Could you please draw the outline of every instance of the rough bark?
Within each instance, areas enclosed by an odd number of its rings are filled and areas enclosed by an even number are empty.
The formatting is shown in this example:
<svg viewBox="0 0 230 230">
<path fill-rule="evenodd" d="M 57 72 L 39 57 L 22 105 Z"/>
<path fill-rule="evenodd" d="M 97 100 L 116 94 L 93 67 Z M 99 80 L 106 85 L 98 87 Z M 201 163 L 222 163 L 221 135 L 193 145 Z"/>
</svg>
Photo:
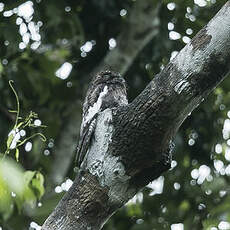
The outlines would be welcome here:
<svg viewBox="0 0 230 230">
<path fill-rule="evenodd" d="M 117 39 L 117 46 L 112 50 L 110 50 L 101 62 L 89 75 L 92 76 L 98 71 L 100 71 L 106 68 L 112 69 L 117 71 L 121 74 L 124 75 L 138 54 L 145 46 L 151 40 L 158 34 L 159 17 L 158 16 L 160 4 L 156 1 L 148 0 L 141 0 L 143 1 L 138 1 L 134 4 L 132 9 L 128 13 L 128 17 L 126 22 L 121 30 L 121 32 Z M 79 117 L 79 107 L 78 105 L 73 109 L 73 113 L 71 113 L 59 137 L 58 146 L 55 146 L 54 153 L 55 151 L 55 158 L 50 178 L 53 184 L 60 184 L 63 180 L 70 165 L 72 161 L 74 153 L 74 149 L 76 146 L 76 142 L 79 133 L 79 129 L 80 125 L 75 124 L 77 123 L 76 118 Z M 63 149 L 66 154 L 67 155 L 63 154 Z"/>
<path fill-rule="evenodd" d="M 230 2 L 228 1 L 219 12 L 180 52 L 150 83 L 144 90 L 132 103 L 127 106 L 116 109 L 108 109 L 99 114 L 94 139 L 85 162 L 87 170 L 79 174 L 70 190 L 64 197 L 57 207 L 43 225 L 42 230 L 71 229 L 101 229 L 107 218 L 120 207 L 126 203 L 136 192 L 149 182 L 159 176 L 170 167 L 170 154 L 171 148 L 170 143 L 178 129 L 184 120 L 228 73 L 230 69 Z"/>
</svg>

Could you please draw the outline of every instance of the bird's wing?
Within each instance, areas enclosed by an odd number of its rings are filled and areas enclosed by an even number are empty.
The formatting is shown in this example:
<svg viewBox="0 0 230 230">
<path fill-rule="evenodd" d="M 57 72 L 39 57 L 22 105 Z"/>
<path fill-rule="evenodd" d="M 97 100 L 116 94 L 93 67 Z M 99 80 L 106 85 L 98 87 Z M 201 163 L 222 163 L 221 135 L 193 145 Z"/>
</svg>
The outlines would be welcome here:
<svg viewBox="0 0 230 230">
<path fill-rule="evenodd" d="M 84 128 L 82 130 L 82 134 L 81 132 L 79 143 L 77 148 L 76 165 L 80 168 L 82 162 L 86 155 L 90 145 L 92 137 L 94 134 L 95 129 L 96 125 L 97 118 L 97 114 L 96 113 L 92 119 L 91 119 L 90 123 L 85 124 Z"/>
</svg>

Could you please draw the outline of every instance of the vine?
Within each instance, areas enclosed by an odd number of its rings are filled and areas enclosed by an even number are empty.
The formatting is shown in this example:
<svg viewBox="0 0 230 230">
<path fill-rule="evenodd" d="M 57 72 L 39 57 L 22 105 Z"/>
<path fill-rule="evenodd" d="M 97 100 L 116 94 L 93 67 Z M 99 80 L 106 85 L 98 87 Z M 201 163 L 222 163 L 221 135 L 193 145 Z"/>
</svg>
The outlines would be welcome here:
<svg viewBox="0 0 230 230">
<path fill-rule="evenodd" d="M 2 161 L 3 160 L 5 156 L 11 152 L 13 150 L 15 150 L 15 157 L 17 162 L 19 159 L 19 148 L 17 148 L 23 145 L 23 144 L 35 137 L 38 136 L 40 137 L 41 141 L 45 142 L 46 138 L 42 133 L 38 132 L 35 133 L 30 136 L 23 139 L 25 135 L 25 128 L 28 127 L 36 128 L 39 127 L 45 128 L 47 126 L 39 124 L 36 124 L 35 121 L 40 121 L 38 118 L 38 114 L 32 111 L 29 114 L 29 115 L 24 118 L 20 117 L 20 105 L 18 96 L 16 91 L 14 87 L 13 86 L 13 80 L 9 80 L 9 85 L 13 92 L 15 96 L 16 100 L 16 106 L 17 106 L 16 110 L 9 110 L 10 113 L 15 113 L 16 115 L 15 123 L 13 129 L 9 132 L 6 145 L 6 149 L 3 155 Z"/>
</svg>

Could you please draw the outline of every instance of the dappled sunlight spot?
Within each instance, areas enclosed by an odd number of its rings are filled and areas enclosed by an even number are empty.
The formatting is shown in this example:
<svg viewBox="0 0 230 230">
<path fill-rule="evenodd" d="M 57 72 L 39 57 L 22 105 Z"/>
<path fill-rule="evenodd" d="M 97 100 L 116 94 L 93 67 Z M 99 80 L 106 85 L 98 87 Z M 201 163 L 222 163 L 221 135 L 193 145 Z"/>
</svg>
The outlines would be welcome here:
<svg viewBox="0 0 230 230">
<path fill-rule="evenodd" d="M 218 228 L 221 230 L 229 230 L 230 228 L 230 223 L 226 221 L 222 221 L 218 224 Z"/>
<path fill-rule="evenodd" d="M 227 114 L 228 118 L 230 118 L 230 111 L 228 111 Z"/>
<path fill-rule="evenodd" d="M 226 147 L 225 150 L 225 159 L 228 161 L 230 161 L 230 147 Z"/>
<path fill-rule="evenodd" d="M 31 39 L 34 41 L 40 41 L 41 39 L 41 37 L 39 33 L 39 28 L 42 26 L 39 26 L 39 21 L 36 25 L 35 22 L 32 21 L 28 23 L 28 28 L 31 34 Z"/>
<path fill-rule="evenodd" d="M 222 146 L 222 145 L 218 143 L 219 144 L 216 144 L 215 148 L 215 152 L 218 154 L 222 153 L 222 149 L 223 151 Z"/>
<path fill-rule="evenodd" d="M 40 119 L 35 119 L 34 121 L 34 125 L 39 127 L 39 125 L 40 127 L 42 123 Z"/>
<path fill-rule="evenodd" d="M 52 139 L 50 139 L 48 145 L 49 148 L 53 148 L 54 146 L 54 140 Z"/>
<path fill-rule="evenodd" d="M 139 225 L 144 223 L 144 220 L 142 219 L 137 219 L 136 222 L 136 224 L 140 224 Z"/>
<path fill-rule="evenodd" d="M 7 40 L 5 40 L 4 43 L 5 46 L 8 46 L 9 45 L 9 41 Z"/>
<path fill-rule="evenodd" d="M 222 131 L 223 137 L 226 141 L 230 136 L 230 119 L 225 119 Z"/>
<path fill-rule="evenodd" d="M 179 190 L 181 187 L 181 185 L 177 182 L 174 183 L 174 188 L 175 190 Z"/>
<path fill-rule="evenodd" d="M 211 169 L 206 165 L 201 165 L 199 168 L 199 176 L 197 180 L 198 185 L 199 184 L 202 184 L 206 178 L 210 175 L 211 171 Z"/>
<path fill-rule="evenodd" d="M 39 226 L 36 222 L 32 221 L 30 224 L 30 228 L 33 229 L 37 230 L 41 230 L 41 226 Z"/>
<path fill-rule="evenodd" d="M 202 165 L 198 168 L 200 169 L 193 169 L 191 172 L 191 177 L 195 180 L 192 180 L 190 184 L 193 185 L 197 184 L 201 184 L 206 180 L 204 179 L 208 180 L 209 176 L 210 176 L 211 170 L 207 165 Z"/>
<path fill-rule="evenodd" d="M 191 146 L 193 146 L 195 144 L 195 140 L 191 138 L 188 140 L 188 145 Z"/>
<path fill-rule="evenodd" d="M 175 9 L 176 5 L 174 2 L 171 2 L 167 4 L 168 11 L 169 10 L 171 11 Z"/>
<path fill-rule="evenodd" d="M 8 60 L 7 59 L 3 59 L 2 62 L 3 65 L 7 65 L 8 64 Z"/>
<path fill-rule="evenodd" d="M 24 42 L 20 42 L 19 45 L 19 49 L 25 49 L 26 48 L 26 44 Z"/>
<path fill-rule="evenodd" d="M 84 45 L 80 47 L 80 49 L 82 52 L 86 52 L 87 53 L 91 51 L 93 46 L 92 42 L 91 41 L 87 41 Z"/>
<path fill-rule="evenodd" d="M 230 146 L 230 139 L 227 140 L 227 145 Z"/>
<path fill-rule="evenodd" d="M 23 19 L 20 17 L 19 16 L 16 20 L 16 25 L 21 25 L 23 23 Z"/>
<path fill-rule="evenodd" d="M 40 202 L 39 201 L 37 205 L 39 206 L 37 207 L 42 207 L 42 203 Z"/>
<path fill-rule="evenodd" d="M 194 3 L 201 7 L 205 7 L 207 4 L 208 3 L 204 0 L 194 0 Z"/>
<path fill-rule="evenodd" d="M 55 187 L 55 191 L 56 193 L 60 193 L 64 191 L 68 191 L 72 185 L 73 183 L 74 182 L 70 179 L 68 179 L 60 185 Z"/>
<path fill-rule="evenodd" d="M 227 176 L 230 176 L 230 164 L 225 168 L 225 172 Z"/>
<path fill-rule="evenodd" d="M 170 61 L 180 52 L 177 51 L 173 51 L 171 54 Z"/>
<path fill-rule="evenodd" d="M 68 191 L 72 185 L 73 183 L 73 182 L 71 179 L 67 179 L 66 181 L 61 184 L 61 188 L 65 191 Z"/>
<path fill-rule="evenodd" d="M 22 39 L 23 43 L 27 45 L 29 43 L 30 39 L 30 34 L 29 33 L 25 33 L 24 35 L 23 33 Z"/>
<path fill-rule="evenodd" d="M 177 40 L 181 38 L 181 34 L 175 31 L 171 31 L 170 30 L 169 35 L 170 40 Z"/>
<path fill-rule="evenodd" d="M 140 203 L 144 202 L 143 201 L 143 193 L 142 192 L 138 192 L 133 198 L 128 201 L 125 205 L 130 205 Z"/>
<path fill-rule="evenodd" d="M 3 14 L 4 17 L 9 17 L 13 15 L 14 14 L 12 10 L 7 10 L 9 11 L 5 11 Z"/>
<path fill-rule="evenodd" d="M 183 36 L 182 41 L 186 44 L 190 42 L 192 40 L 187 36 Z"/>
<path fill-rule="evenodd" d="M 204 210 L 206 207 L 206 205 L 202 203 L 201 202 L 198 206 L 198 210 Z"/>
<path fill-rule="evenodd" d="M 25 23 L 21 23 L 19 28 L 19 32 L 22 37 L 27 31 L 28 30 L 26 24 Z"/>
<path fill-rule="evenodd" d="M 198 179 L 199 175 L 199 170 L 197 169 L 193 169 L 191 172 L 191 177 L 194 179 Z"/>
<path fill-rule="evenodd" d="M 170 167 L 171 170 L 177 166 L 177 161 L 173 160 L 171 162 L 171 169 Z"/>
<path fill-rule="evenodd" d="M 192 14 L 192 10 L 191 7 L 187 7 L 186 11 L 187 11 L 185 14 L 185 18 L 189 19 L 190 21 L 194 22 L 196 19 L 195 15 Z"/>
<path fill-rule="evenodd" d="M 28 1 L 18 6 L 18 15 L 24 17 L 26 19 L 30 19 L 32 16 L 34 12 L 33 6 L 33 2 L 32 1 Z"/>
<path fill-rule="evenodd" d="M 172 224 L 171 226 L 171 230 L 184 230 L 184 225 L 181 223 L 175 223 L 177 224 Z"/>
<path fill-rule="evenodd" d="M 31 45 L 31 49 L 35 50 L 40 46 L 41 42 L 33 42 Z"/>
<path fill-rule="evenodd" d="M 160 177 L 153 181 L 149 183 L 146 187 L 150 188 L 152 191 L 148 194 L 151 196 L 153 196 L 157 194 L 161 194 L 163 192 L 164 182 L 164 176 L 160 176 Z"/>
<path fill-rule="evenodd" d="M 70 81 L 69 80 L 66 84 L 67 87 L 70 88 L 73 86 L 72 82 Z"/>
<path fill-rule="evenodd" d="M 61 193 L 63 191 L 61 187 L 62 186 L 56 186 L 55 189 L 56 194 L 57 193 Z"/>
<path fill-rule="evenodd" d="M 71 7 L 70 6 L 66 6 L 65 9 L 66 12 L 70 12 L 71 11 Z"/>
<path fill-rule="evenodd" d="M 12 197 L 16 197 L 16 194 L 13 192 L 11 192 L 11 195 Z"/>
<path fill-rule="evenodd" d="M 187 7 L 186 9 L 187 13 L 191 14 L 192 12 L 192 11 L 191 7 Z"/>
<path fill-rule="evenodd" d="M 6 11 L 2 14 L 6 17 L 10 17 L 14 14 L 18 15 L 17 20 L 16 18 L 16 23 L 19 27 L 19 32 L 22 38 L 22 42 L 19 43 L 19 49 L 20 49 L 24 50 L 29 43 L 31 39 L 33 42 L 31 45 L 31 49 L 33 49 L 34 50 L 38 48 L 40 44 L 41 36 L 39 32 L 39 27 L 43 26 L 42 25 L 42 22 L 38 22 L 36 25 L 36 23 L 32 21 L 34 12 L 33 3 L 32 1 L 28 1 L 11 10 Z"/>
<path fill-rule="evenodd" d="M 214 166 L 217 172 L 222 174 L 223 176 L 222 172 L 223 174 L 222 170 L 223 171 L 224 170 L 225 171 L 224 167 L 224 165 L 223 161 L 219 160 L 214 160 Z M 224 172 L 224 174 L 226 173 Z"/>
<path fill-rule="evenodd" d="M 126 15 L 127 14 L 127 10 L 125 9 L 121 9 L 120 12 L 120 16 L 122 17 Z"/>
<path fill-rule="evenodd" d="M 32 146 L 33 146 L 31 142 L 27 142 L 25 145 L 25 150 L 26 152 L 30 152 L 32 150 Z"/>
<path fill-rule="evenodd" d="M 46 156 L 50 155 L 50 151 L 47 149 L 44 150 L 44 155 Z"/>
<path fill-rule="evenodd" d="M 72 64 L 68 63 L 70 62 L 66 62 L 63 64 L 62 65 L 56 72 L 55 75 L 59 78 L 65 80 L 63 79 L 67 79 L 72 70 Z"/>
<path fill-rule="evenodd" d="M 186 29 L 186 34 L 188 35 L 192 35 L 193 31 L 191 28 L 187 28 L 189 29 Z"/>
<path fill-rule="evenodd" d="M 224 197 L 227 193 L 228 192 L 224 190 L 220 190 L 219 192 L 219 196 L 222 197 Z"/>
<path fill-rule="evenodd" d="M 207 195 L 211 195 L 212 194 L 212 190 L 210 189 L 209 189 L 205 191 L 206 196 Z"/>
<path fill-rule="evenodd" d="M 4 9 L 4 3 L 0 2 L 0 11 L 1 13 Z"/>
<path fill-rule="evenodd" d="M 115 39 L 114 38 L 110 38 L 108 44 L 109 42 L 109 48 L 110 50 L 116 47 L 117 44 Z"/>
<path fill-rule="evenodd" d="M 174 28 L 174 24 L 171 22 L 169 22 L 168 25 L 168 30 L 173 30 Z"/>
</svg>

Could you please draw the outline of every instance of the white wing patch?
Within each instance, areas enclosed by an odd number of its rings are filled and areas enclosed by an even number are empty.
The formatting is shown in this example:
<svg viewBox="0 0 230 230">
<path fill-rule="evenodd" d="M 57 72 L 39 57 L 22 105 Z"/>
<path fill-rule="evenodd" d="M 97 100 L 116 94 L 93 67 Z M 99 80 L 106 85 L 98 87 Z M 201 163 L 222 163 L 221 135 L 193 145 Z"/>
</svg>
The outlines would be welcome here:
<svg viewBox="0 0 230 230">
<path fill-rule="evenodd" d="M 94 106 L 89 107 L 87 115 L 84 118 L 83 125 L 84 127 L 84 124 L 88 123 L 94 116 L 96 114 L 99 112 L 102 104 L 102 100 L 104 96 L 108 93 L 108 86 L 105 86 L 103 90 L 99 95 L 98 99 L 97 100 L 93 105 Z"/>
</svg>

